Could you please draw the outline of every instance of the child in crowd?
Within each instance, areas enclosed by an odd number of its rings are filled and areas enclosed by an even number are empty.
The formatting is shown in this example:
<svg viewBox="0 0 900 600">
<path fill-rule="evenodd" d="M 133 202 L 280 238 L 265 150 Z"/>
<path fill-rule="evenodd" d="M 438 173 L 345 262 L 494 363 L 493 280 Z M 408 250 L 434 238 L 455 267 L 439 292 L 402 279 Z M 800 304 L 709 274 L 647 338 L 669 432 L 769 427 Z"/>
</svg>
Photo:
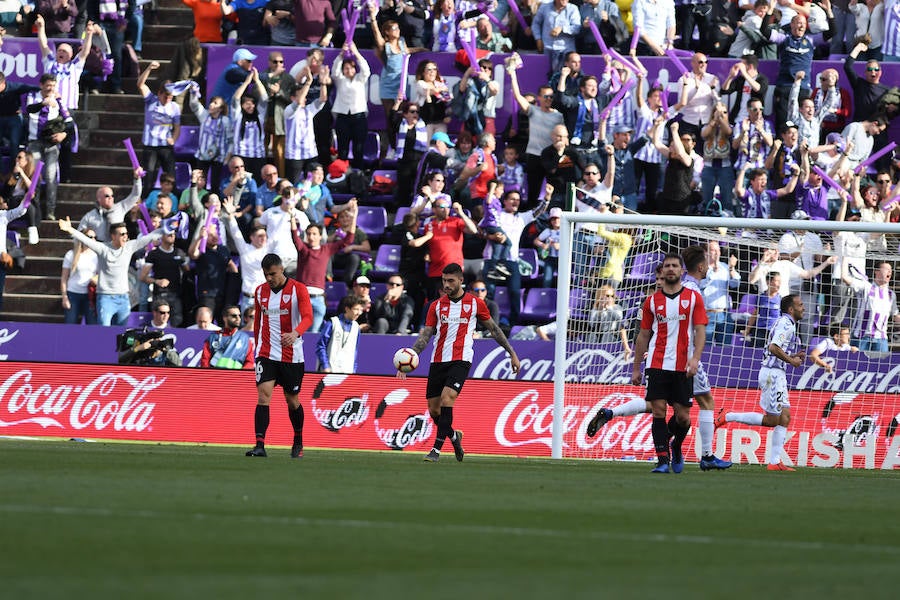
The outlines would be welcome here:
<svg viewBox="0 0 900 600">
<path fill-rule="evenodd" d="M 354 294 L 350 294 L 342 298 L 339 305 L 339 315 L 333 317 L 325 323 L 320 337 L 316 345 L 316 353 L 320 372 L 331 373 L 356 373 L 360 327 L 357 320 L 364 311 L 365 303 L 364 299 Z"/>
<path fill-rule="evenodd" d="M 554 274 L 558 266 L 560 242 L 560 227 L 562 210 L 558 207 L 553 207 L 549 213 L 549 226 L 540 233 L 538 237 L 534 240 L 534 245 L 538 250 L 540 256 L 544 263 L 543 280 L 542 287 L 547 288 L 552 287 Z"/>
<path fill-rule="evenodd" d="M 518 162 L 519 154 L 519 149 L 513 145 L 507 145 L 504 149 L 503 155 L 504 161 L 498 168 L 498 173 L 499 179 L 503 184 L 505 191 L 515 191 L 523 194 L 526 192 L 525 185 L 525 174 L 523 165 Z"/>
<path fill-rule="evenodd" d="M 850 352 L 855 353 L 859 351 L 859 347 L 850 345 L 850 330 L 848 326 L 834 326 L 831 330 L 831 338 L 825 338 L 820 342 L 810 351 L 809 358 L 815 364 L 823 368 L 826 372 L 830 373 L 834 370 L 832 364 L 820 358 L 823 353 L 830 351 Z"/>
<path fill-rule="evenodd" d="M 510 272 L 505 263 L 510 260 L 510 252 L 512 243 L 499 224 L 499 216 L 503 209 L 501 198 L 504 193 L 504 186 L 502 182 L 495 179 L 488 183 L 488 194 L 484 201 L 484 216 L 479 225 L 488 237 L 488 243 L 491 247 L 491 259 L 495 264 L 494 268 L 485 275 L 489 278 L 495 280 L 503 280 L 510 276 Z M 506 239 L 502 242 L 493 240 L 489 237 L 496 234 L 503 234 Z"/>
</svg>

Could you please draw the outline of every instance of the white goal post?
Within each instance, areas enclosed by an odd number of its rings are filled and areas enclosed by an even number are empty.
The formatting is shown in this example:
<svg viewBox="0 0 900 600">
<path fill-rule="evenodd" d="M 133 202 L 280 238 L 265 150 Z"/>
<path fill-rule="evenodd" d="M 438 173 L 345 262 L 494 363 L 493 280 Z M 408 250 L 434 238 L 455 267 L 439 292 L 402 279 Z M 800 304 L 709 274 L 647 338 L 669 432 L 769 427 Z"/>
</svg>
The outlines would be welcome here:
<svg viewBox="0 0 900 600">
<path fill-rule="evenodd" d="M 804 341 L 822 346 L 841 322 L 851 326 L 868 292 L 879 278 L 872 273 L 878 262 L 899 263 L 900 223 L 770 220 L 715 217 L 563 212 L 561 219 L 555 349 L 552 458 L 645 459 L 652 451 L 647 414 L 611 420 L 593 439 L 586 436 L 586 426 L 598 409 L 643 397 L 643 389 L 629 384 L 633 360 L 626 353 L 628 343 L 617 338 L 628 335 L 648 290 L 655 284 L 654 258 L 690 245 L 721 246 L 721 261 L 728 267 L 731 254 L 738 256 L 741 286 L 728 291 L 728 309 L 716 317 L 725 318 L 733 329 L 726 338 L 707 341 L 704 362 L 711 377 L 716 410 L 759 410 L 756 376 L 762 351 L 753 335 L 763 335 L 763 312 L 752 303 L 765 303 L 765 281 L 777 282 L 769 262 L 771 253 L 780 253 L 778 267 L 792 278 L 800 278 L 803 292 L 813 306 Z M 788 374 L 794 433 L 785 447 L 790 462 L 801 465 L 888 468 L 900 464 L 900 352 L 849 352 L 822 354 Z M 748 463 L 765 462 L 766 429 L 742 426 L 716 430 L 714 450 L 725 459 Z M 633 239 L 618 286 L 608 273 L 596 275 L 609 256 L 611 242 L 585 230 L 586 226 L 627 233 Z M 788 235 L 798 240 L 808 233 L 822 239 L 822 248 L 816 250 L 816 267 L 823 264 L 824 274 L 802 266 L 803 242 L 793 249 Z M 600 289 L 618 305 L 618 331 L 603 331 L 604 300 L 597 295 Z M 848 238 L 869 241 L 860 268 L 849 254 Z M 851 299 L 827 294 L 832 285 L 847 294 Z M 693 431 L 685 447 L 696 445 L 696 411 Z M 748 289 L 749 274 L 764 275 Z M 842 314 L 837 304 L 850 302 Z M 821 263 L 838 260 L 838 267 Z"/>
</svg>

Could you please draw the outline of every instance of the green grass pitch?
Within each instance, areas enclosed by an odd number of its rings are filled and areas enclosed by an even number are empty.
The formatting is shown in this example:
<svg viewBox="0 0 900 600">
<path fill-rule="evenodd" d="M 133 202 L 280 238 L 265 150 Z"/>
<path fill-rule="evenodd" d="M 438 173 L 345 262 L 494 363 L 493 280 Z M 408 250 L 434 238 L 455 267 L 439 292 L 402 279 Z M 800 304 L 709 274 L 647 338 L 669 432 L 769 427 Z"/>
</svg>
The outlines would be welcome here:
<svg viewBox="0 0 900 600">
<path fill-rule="evenodd" d="M 461 465 L 446 451 L 439 464 L 423 464 L 421 454 L 307 450 L 303 461 L 290 461 L 287 449 L 270 448 L 269 459 L 244 458 L 245 448 L 0 440 L 2 487 L 0 494 L 0 596 L 7 598 L 428 598 L 897 598 L 900 563 L 900 472 L 799 469 L 796 473 L 767 473 L 762 466 L 737 466 L 727 472 L 703 472 L 689 464 L 682 475 L 651 475 L 649 463 L 533 460 L 470 456 Z"/>
</svg>

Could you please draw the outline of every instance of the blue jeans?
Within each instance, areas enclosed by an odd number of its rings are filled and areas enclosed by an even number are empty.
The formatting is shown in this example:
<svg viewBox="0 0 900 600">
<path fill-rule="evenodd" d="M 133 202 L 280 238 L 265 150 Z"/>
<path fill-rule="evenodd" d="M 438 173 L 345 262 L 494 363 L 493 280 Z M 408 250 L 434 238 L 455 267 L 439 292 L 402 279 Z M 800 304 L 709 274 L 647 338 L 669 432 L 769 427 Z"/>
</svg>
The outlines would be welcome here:
<svg viewBox="0 0 900 600">
<path fill-rule="evenodd" d="M 521 293 L 521 278 L 518 267 L 518 261 L 507 260 L 505 263 L 511 274 L 506 283 L 506 286 L 509 292 L 510 306 L 510 313 L 509 324 L 511 327 L 517 325 L 520 315 Z M 496 262 L 489 259 L 484 262 L 483 271 L 485 274 L 495 268 Z M 492 283 L 488 278 L 487 288 L 489 297 L 493 299 L 496 284 Z"/>
<path fill-rule="evenodd" d="M 309 330 L 312 333 L 317 333 L 320 331 L 326 312 L 326 307 L 324 295 L 320 295 L 318 296 L 311 296 L 311 302 L 313 314 L 313 320 L 312 325 Z"/>
<path fill-rule="evenodd" d="M 544 261 L 543 277 L 542 286 L 545 288 L 553 287 L 552 283 L 553 281 L 555 272 L 558 268 L 559 256 L 548 256 Z"/>
<path fill-rule="evenodd" d="M 90 325 L 97 324 L 97 314 L 90 304 L 88 293 L 75 293 L 67 290 L 67 296 L 70 303 L 70 308 L 65 311 L 65 318 L 64 322 L 67 324 L 75 324 L 80 323 L 83 317 L 86 324 Z"/>
<path fill-rule="evenodd" d="M 110 45 L 111 54 L 114 61 L 114 66 L 113 71 L 108 79 L 109 85 L 112 90 L 117 90 L 122 89 L 122 53 L 125 34 L 124 30 L 120 30 L 117 24 L 105 21 L 100 23 L 105 31 Z M 149 190 L 151 188 L 144 188 Z"/>
<path fill-rule="evenodd" d="M 573 245 L 572 268 L 571 279 L 574 286 L 583 287 L 586 285 L 582 281 L 588 278 L 590 271 L 595 246 L 597 245 L 597 236 L 582 229 L 578 229 L 573 236 Z"/>
<path fill-rule="evenodd" d="M 710 163 L 704 166 L 701 175 L 703 206 L 705 209 L 713 198 L 715 186 L 718 184 L 720 191 L 720 199 L 722 208 L 726 210 L 735 211 L 732 203 L 733 190 L 735 183 L 735 173 L 733 168 L 730 164 L 726 166 L 720 165 L 714 167 L 711 160 Z"/>
<path fill-rule="evenodd" d="M 830 41 L 830 54 L 843 54 L 850 51 L 853 46 L 853 42 L 856 36 L 856 22 L 854 14 L 836 6 L 832 6 L 836 26 L 834 34 Z"/>
<path fill-rule="evenodd" d="M 126 326 L 131 310 L 131 306 L 128 294 L 98 294 L 97 299 L 97 304 L 99 320 L 99 324 L 105 326 Z"/>
<path fill-rule="evenodd" d="M 716 313 L 708 312 L 709 323 L 706 327 L 706 339 L 708 343 L 727 345 L 731 344 L 735 326 L 730 314 L 723 312 Z"/>
<path fill-rule="evenodd" d="M 14 157 L 18 150 L 22 142 L 24 134 L 24 123 L 20 115 L 11 115 L 13 116 L 0 117 L 0 138 L 6 137 L 9 141 L 10 155 Z"/>
<path fill-rule="evenodd" d="M 35 160 L 41 160 L 45 163 L 42 173 L 42 178 L 45 184 L 45 203 L 47 216 L 51 219 L 55 218 L 55 210 L 57 198 L 59 166 L 60 145 L 44 146 L 41 142 L 33 141 L 28 144 L 28 152 L 31 153 Z"/>
<path fill-rule="evenodd" d="M 142 8 L 135 9 L 131 18 L 129 19 L 125 35 L 128 39 L 132 40 L 133 49 L 137 52 L 142 52 L 142 34 L 144 26 L 144 17 Z"/>
<path fill-rule="evenodd" d="M 622 196 L 620 201 L 625 208 L 631 211 L 637 211 L 638 205 L 638 200 L 637 193 L 630 193 Z"/>
<path fill-rule="evenodd" d="M 888 343 L 887 339 L 880 339 L 865 337 L 859 340 L 858 345 L 860 351 L 885 352 L 889 351 Z"/>
</svg>

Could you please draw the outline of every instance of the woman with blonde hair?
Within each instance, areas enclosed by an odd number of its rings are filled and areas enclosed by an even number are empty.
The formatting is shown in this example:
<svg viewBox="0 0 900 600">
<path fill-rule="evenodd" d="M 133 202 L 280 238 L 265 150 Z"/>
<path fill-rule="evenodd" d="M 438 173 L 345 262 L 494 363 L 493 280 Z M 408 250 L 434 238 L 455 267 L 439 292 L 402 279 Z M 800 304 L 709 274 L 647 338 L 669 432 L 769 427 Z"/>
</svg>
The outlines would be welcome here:
<svg viewBox="0 0 900 600">
<path fill-rule="evenodd" d="M 98 322 L 96 307 L 92 304 L 90 289 L 92 283 L 96 284 L 98 273 L 98 259 L 96 254 L 84 244 L 76 239 L 73 243 L 73 248 L 66 253 L 63 260 L 60 282 L 62 301 L 62 306 L 65 312 L 65 324 L 78 324 L 84 317 L 85 324 L 92 325 Z M 83 233 L 91 239 L 97 239 L 94 231 L 89 229 Z"/>
</svg>

